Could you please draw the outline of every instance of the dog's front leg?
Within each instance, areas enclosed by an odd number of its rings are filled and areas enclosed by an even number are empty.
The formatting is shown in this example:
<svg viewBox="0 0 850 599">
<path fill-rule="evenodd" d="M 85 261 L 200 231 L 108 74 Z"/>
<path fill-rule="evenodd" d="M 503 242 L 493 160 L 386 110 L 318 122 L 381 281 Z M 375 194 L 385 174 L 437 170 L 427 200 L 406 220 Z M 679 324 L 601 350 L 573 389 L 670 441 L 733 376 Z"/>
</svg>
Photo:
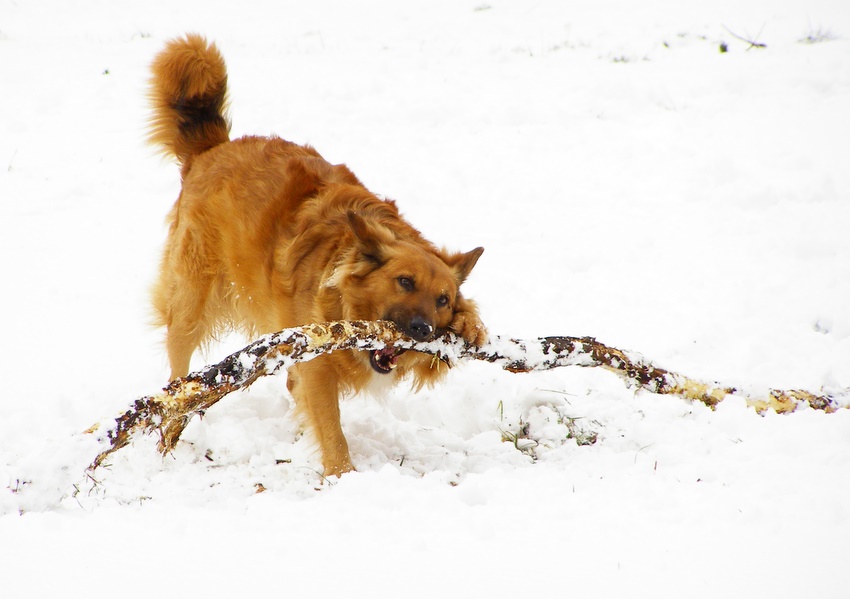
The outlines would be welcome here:
<svg viewBox="0 0 850 599">
<path fill-rule="evenodd" d="M 461 337 L 468 342 L 478 346 L 483 345 L 487 340 L 487 331 L 478 314 L 477 306 L 474 301 L 461 297 L 456 304 L 452 322 L 449 326 L 450 330 Z"/>
<path fill-rule="evenodd" d="M 325 476 L 339 476 L 354 469 L 350 459 L 349 449 L 341 427 L 339 403 L 339 385 L 332 365 L 328 363 L 327 357 L 322 356 L 311 361 L 298 364 L 290 369 L 288 386 L 299 408 L 306 417 L 309 425 L 314 433 L 320 447 Z"/>
</svg>

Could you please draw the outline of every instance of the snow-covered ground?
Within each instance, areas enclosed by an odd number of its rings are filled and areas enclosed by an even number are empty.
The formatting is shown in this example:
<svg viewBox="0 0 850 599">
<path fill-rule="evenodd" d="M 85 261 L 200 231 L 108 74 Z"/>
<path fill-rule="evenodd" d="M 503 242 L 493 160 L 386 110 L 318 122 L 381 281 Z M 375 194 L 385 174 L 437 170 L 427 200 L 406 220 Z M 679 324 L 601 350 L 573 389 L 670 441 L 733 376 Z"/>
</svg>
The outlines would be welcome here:
<svg viewBox="0 0 850 599">
<path fill-rule="evenodd" d="M 343 421 L 358 472 L 326 482 L 313 446 L 300 432 L 281 375 L 226 399 L 191 424 L 175 454 L 161 459 L 150 437 L 120 451 L 95 486 L 83 474 L 96 449 L 85 428 L 163 386 L 167 372 L 160 332 L 149 328 L 148 294 L 164 237 L 164 218 L 179 190 L 179 172 L 145 145 L 147 65 L 166 39 L 195 30 L 217 41 L 229 65 L 234 135 L 272 133 L 315 146 L 332 162 L 346 162 L 374 192 L 397 199 L 405 215 L 430 238 L 453 249 L 487 248 L 465 289 L 479 304 L 492 333 L 512 336 L 591 335 L 693 377 L 759 390 L 769 387 L 837 391 L 850 387 L 850 10 L 846 0 L 688 2 L 447 0 L 178 2 L 0 1 L 0 263 L 3 323 L 0 327 L 0 596 L 182 596 L 363 596 L 850 597 L 850 411 L 757 415 L 735 399 L 715 410 L 626 388 L 613 375 L 592 369 L 515 376 L 485 364 L 461 365 L 442 386 L 414 395 L 400 388 L 383 401 L 358 396 L 343 403 Z M 196 362 L 216 361 L 245 342 L 231 337 Z M 597 441 L 583 446 L 568 437 L 570 423 Z"/>
</svg>

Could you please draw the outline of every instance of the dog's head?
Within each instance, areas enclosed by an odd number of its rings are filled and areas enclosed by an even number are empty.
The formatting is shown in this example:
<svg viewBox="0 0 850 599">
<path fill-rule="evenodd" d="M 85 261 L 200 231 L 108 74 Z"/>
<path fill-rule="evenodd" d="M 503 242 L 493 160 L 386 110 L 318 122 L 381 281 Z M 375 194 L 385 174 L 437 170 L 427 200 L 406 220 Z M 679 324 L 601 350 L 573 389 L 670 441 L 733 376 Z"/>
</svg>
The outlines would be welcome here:
<svg viewBox="0 0 850 599">
<path fill-rule="evenodd" d="M 480 247 L 466 253 L 450 253 L 441 251 L 418 239 L 396 238 L 391 229 L 363 217 L 352 211 L 348 213 L 349 223 L 354 234 L 355 248 L 346 269 L 346 277 L 336 282 L 342 300 L 344 317 L 348 319 L 377 320 L 390 320 L 406 334 L 417 341 L 428 341 L 447 331 L 454 318 L 460 286 L 468 276 L 483 252 Z M 390 349 L 370 352 L 370 362 L 374 370 L 380 373 L 392 373 L 400 354 Z"/>
</svg>

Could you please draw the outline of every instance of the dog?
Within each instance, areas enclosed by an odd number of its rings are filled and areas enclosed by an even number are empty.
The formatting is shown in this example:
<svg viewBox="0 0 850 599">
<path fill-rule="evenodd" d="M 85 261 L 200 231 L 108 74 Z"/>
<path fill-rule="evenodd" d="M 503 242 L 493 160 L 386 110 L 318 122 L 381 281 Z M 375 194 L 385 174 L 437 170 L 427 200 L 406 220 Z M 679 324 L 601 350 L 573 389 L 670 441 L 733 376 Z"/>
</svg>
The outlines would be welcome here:
<svg viewBox="0 0 850 599">
<path fill-rule="evenodd" d="M 187 375 L 192 352 L 226 330 L 240 330 L 250 337 L 304 324 L 342 319 L 391 321 L 413 340 L 428 341 L 450 330 L 472 344 L 481 345 L 488 337 L 475 303 L 459 292 L 484 250 L 480 247 L 465 253 L 451 253 L 435 246 L 401 216 L 395 203 L 372 194 L 345 165 L 331 165 L 310 145 L 298 145 L 277 137 L 248 136 L 231 140 L 227 101 L 227 70 L 218 48 L 200 35 L 191 34 L 169 41 L 152 63 L 150 141 L 179 163 L 183 189 L 168 217 L 169 231 L 152 297 L 157 325 L 167 327 L 166 344 L 172 379 Z M 320 450 L 325 476 L 339 476 L 354 469 L 340 422 L 339 401 L 344 395 L 370 389 L 378 380 L 395 383 L 408 375 L 416 389 L 435 383 L 445 371 L 430 355 L 391 348 L 369 352 L 352 350 L 331 353 L 288 369 L 287 386 L 308 429 L 313 431 Z"/>
</svg>

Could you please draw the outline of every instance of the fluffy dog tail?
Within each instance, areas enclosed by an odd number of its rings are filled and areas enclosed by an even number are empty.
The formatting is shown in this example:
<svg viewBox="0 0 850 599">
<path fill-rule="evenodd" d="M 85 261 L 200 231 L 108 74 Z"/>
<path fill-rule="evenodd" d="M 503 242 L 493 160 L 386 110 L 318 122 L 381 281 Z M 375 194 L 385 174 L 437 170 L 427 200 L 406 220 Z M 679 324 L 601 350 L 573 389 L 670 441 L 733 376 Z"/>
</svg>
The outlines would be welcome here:
<svg viewBox="0 0 850 599">
<path fill-rule="evenodd" d="M 209 44 L 201 35 L 189 34 L 182 38 L 171 40 L 153 62 L 150 95 L 153 111 L 150 123 L 149 141 L 161 147 L 164 153 L 175 156 L 186 174 L 194 157 L 216 146 L 229 140 L 230 124 L 227 114 L 227 75 L 224 60 L 214 44 Z"/>
</svg>

